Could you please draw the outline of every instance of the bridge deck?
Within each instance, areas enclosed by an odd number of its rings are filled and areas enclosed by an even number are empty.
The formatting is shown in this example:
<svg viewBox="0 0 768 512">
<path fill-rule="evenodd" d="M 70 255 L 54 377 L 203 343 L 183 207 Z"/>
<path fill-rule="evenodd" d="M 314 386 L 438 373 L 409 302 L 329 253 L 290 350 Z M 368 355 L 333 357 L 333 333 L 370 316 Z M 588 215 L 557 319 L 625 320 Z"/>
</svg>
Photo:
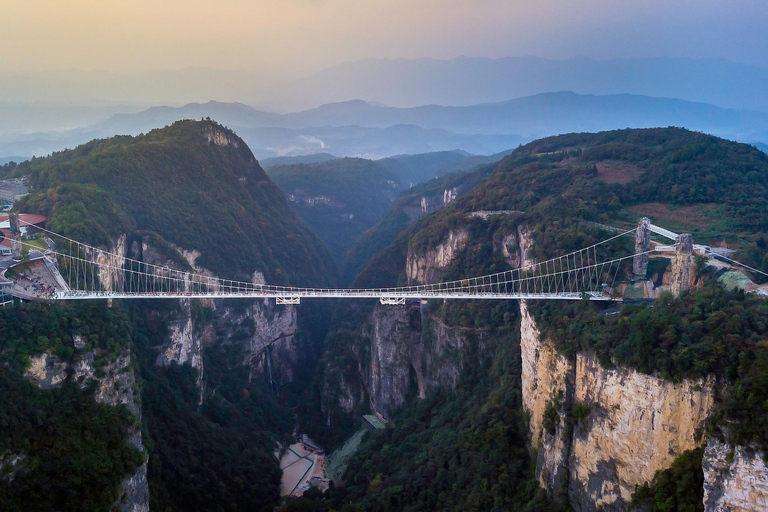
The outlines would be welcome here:
<svg viewBox="0 0 768 512">
<path fill-rule="evenodd" d="M 589 300 L 602 301 L 617 301 L 618 299 L 597 292 L 573 293 L 516 293 L 512 294 L 487 292 L 439 292 L 407 293 L 386 293 L 362 290 L 357 291 L 349 290 L 327 290 L 323 291 L 299 291 L 287 293 L 254 292 L 198 293 L 167 292 L 147 293 L 124 293 L 104 291 L 100 292 L 82 291 L 64 291 L 53 294 L 47 298 L 51 300 L 103 299 L 107 298 L 118 299 L 166 298 L 171 299 L 189 298 L 210 299 L 237 298 L 281 298 L 285 299 L 298 298 L 382 299 L 470 299 L 503 300 L 535 299 L 544 300 L 579 300 L 586 296 Z"/>
</svg>

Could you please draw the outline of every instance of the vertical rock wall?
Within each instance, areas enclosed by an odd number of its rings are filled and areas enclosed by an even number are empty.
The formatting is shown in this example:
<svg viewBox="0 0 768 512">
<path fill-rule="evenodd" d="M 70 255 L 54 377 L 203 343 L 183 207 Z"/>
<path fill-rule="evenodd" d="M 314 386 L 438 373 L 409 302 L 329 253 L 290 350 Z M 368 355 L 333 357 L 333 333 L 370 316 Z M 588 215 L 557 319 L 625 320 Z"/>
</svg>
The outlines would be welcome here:
<svg viewBox="0 0 768 512">
<path fill-rule="evenodd" d="M 415 363 L 421 354 L 421 318 L 419 310 L 407 307 L 377 305 L 370 319 L 369 333 L 370 341 L 370 363 L 366 369 L 367 387 L 372 409 L 384 419 L 389 420 L 394 410 L 402 404 L 407 396 L 413 392 L 413 374 Z"/>
<path fill-rule="evenodd" d="M 702 462 L 704 473 L 704 506 L 706 512 L 754 512 L 768 510 L 768 466 L 766 465 L 764 453 L 749 447 L 734 445 L 709 437 Z"/>
<path fill-rule="evenodd" d="M 585 423 L 574 430 L 570 458 L 571 485 L 569 494 L 573 502 L 580 502 L 584 511 L 600 505 L 606 510 L 610 508 L 623 509 L 629 502 L 636 486 L 653 479 L 656 472 L 670 467 L 674 459 L 683 452 L 701 446 L 705 430 L 705 425 L 714 404 L 714 379 L 685 380 L 679 383 L 673 383 L 624 368 L 603 369 L 591 354 L 578 354 L 576 359 L 574 403 L 590 408 Z"/>
<path fill-rule="evenodd" d="M 521 329 L 523 404 L 530 417 L 530 428 L 533 448 L 538 450 L 537 476 L 542 485 L 555 496 L 562 496 L 576 511 L 609 510 L 624 510 L 636 486 L 651 480 L 656 471 L 668 468 L 677 456 L 702 444 L 707 419 L 713 407 L 714 379 L 686 380 L 680 383 L 674 383 L 627 369 L 604 369 L 591 354 L 577 354 L 572 363 L 557 353 L 550 341 L 542 339 L 526 304 L 521 302 Z M 548 434 L 544 427 L 547 405 L 557 406 L 558 413 L 555 418 L 555 435 Z M 579 407 L 585 416 L 580 418 L 573 417 L 574 406 Z"/>
<path fill-rule="evenodd" d="M 541 485 L 556 494 L 562 494 L 568 485 L 567 461 L 570 444 L 570 439 L 565 439 L 560 434 L 564 424 L 562 413 L 566 400 L 572 396 L 573 372 L 572 366 L 566 358 L 557 352 L 552 342 L 542 338 L 525 301 L 520 301 L 521 319 L 522 390 L 524 411 L 529 415 L 529 426 L 532 446 L 537 452 L 537 477 Z M 545 411 L 548 405 L 557 407 L 558 413 L 554 434 L 548 433 L 544 426 Z"/>
<path fill-rule="evenodd" d="M 406 272 L 409 284 L 422 284 L 439 282 L 445 269 L 450 263 L 457 252 L 465 247 L 468 239 L 468 231 L 463 230 L 450 231 L 446 240 L 432 249 L 426 251 L 425 254 L 417 254 L 410 251 L 407 256 L 406 268 Z"/>
<path fill-rule="evenodd" d="M 84 387 L 94 380 L 96 384 L 95 401 L 109 405 L 123 405 L 137 418 L 137 424 L 141 424 L 141 413 L 130 351 L 125 350 L 107 366 L 100 367 L 98 374 L 94 364 L 95 356 L 93 352 L 85 352 L 76 356 L 71 366 L 48 352 L 30 357 L 30 365 L 24 375 L 39 387 L 48 388 L 60 385 L 65 379 L 68 371 L 72 370 L 72 379 Z M 149 512 L 149 489 L 147 479 L 147 463 L 145 462 L 129 477 L 121 483 L 121 496 L 113 506 L 122 512 Z M 141 433 L 138 428 L 132 428 L 126 442 L 146 455 L 146 450 L 142 442 Z"/>
</svg>

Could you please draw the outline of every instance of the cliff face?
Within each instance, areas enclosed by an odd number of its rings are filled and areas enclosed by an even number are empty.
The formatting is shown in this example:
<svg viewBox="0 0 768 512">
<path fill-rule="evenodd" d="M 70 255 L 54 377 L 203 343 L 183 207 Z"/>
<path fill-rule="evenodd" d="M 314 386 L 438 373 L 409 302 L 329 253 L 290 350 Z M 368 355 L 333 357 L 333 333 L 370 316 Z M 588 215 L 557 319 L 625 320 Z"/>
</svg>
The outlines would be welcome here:
<svg viewBox="0 0 768 512">
<path fill-rule="evenodd" d="M 537 478 L 542 486 L 554 493 L 564 494 L 568 484 L 568 451 L 570 444 L 560 436 L 548 434 L 544 427 L 544 418 L 547 407 L 564 402 L 570 396 L 565 391 L 573 389 L 573 377 L 572 366 L 566 358 L 558 353 L 550 340 L 542 339 L 532 315 L 528 309 L 526 301 L 520 301 L 521 321 L 522 394 L 524 408 L 529 416 L 530 435 L 533 448 L 538 450 L 537 469 Z M 559 411 L 557 421 L 561 420 Z"/>
<path fill-rule="evenodd" d="M 705 450 L 702 464 L 704 472 L 704 506 L 706 512 L 747 512 L 768 510 L 768 467 L 765 461 L 765 454 L 749 447 L 734 445 L 709 437 Z"/>
<path fill-rule="evenodd" d="M 677 456 L 702 444 L 706 421 L 713 407 L 714 379 L 686 380 L 680 383 L 672 383 L 628 369 L 605 369 L 589 354 L 577 354 L 574 361 L 569 361 L 555 351 L 551 341 L 542 339 L 526 306 L 521 304 L 522 316 L 523 404 L 529 414 L 532 443 L 539 452 L 537 462 L 537 476 L 542 485 L 551 492 L 567 499 L 576 510 L 622 510 L 626 507 L 636 486 L 653 479 L 655 472 L 668 468 Z"/>
<path fill-rule="evenodd" d="M 420 371 L 421 339 L 421 316 L 418 308 L 377 305 L 365 329 L 370 340 L 370 364 L 364 368 L 367 388 L 373 410 L 387 421 L 395 409 L 403 403 L 407 395 L 412 392 L 412 376 L 418 367 Z"/>
<path fill-rule="evenodd" d="M 457 252 L 465 247 L 468 239 L 468 232 L 463 229 L 449 232 L 446 240 L 432 249 L 427 250 L 424 254 L 419 254 L 409 251 L 407 256 L 406 271 L 409 284 L 422 284 L 439 282 L 445 269 L 450 263 Z"/>
<path fill-rule="evenodd" d="M 267 300 L 253 302 L 243 313 L 221 304 L 218 310 L 219 322 L 227 334 L 228 341 L 242 343 L 245 349 L 243 364 L 250 367 L 249 379 L 267 378 L 270 371 L 272 379 L 279 382 L 293 382 L 295 369 L 300 362 L 300 352 L 295 335 L 298 329 L 296 308 L 292 306 L 277 306 Z"/>
<path fill-rule="evenodd" d="M 419 305 L 397 306 L 377 304 L 356 333 L 351 352 L 356 367 L 351 372 L 329 367 L 326 372 L 333 375 L 334 382 L 325 381 L 323 393 L 324 399 L 323 407 L 330 420 L 332 407 L 337 406 L 349 415 L 358 410 L 367 393 L 371 410 L 387 422 L 393 413 L 409 396 L 425 397 L 429 389 L 439 386 L 454 386 L 462 366 L 462 349 L 468 342 L 468 336 L 482 335 L 482 329 L 463 329 L 444 324 L 438 317 L 424 316 Z M 422 254 L 410 252 L 407 257 L 407 280 L 413 284 L 439 281 L 458 251 L 466 245 L 468 234 L 467 230 L 460 229 L 449 233 L 444 242 Z M 350 382 L 351 375 L 356 375 L 360 381 Z"/>
<path fill-rule="evenodd" d="M 30 357 L 30 365 L 25 374 L 30 381 L 43 388 L 59 386 L 66 379 L 68 370 L 72 372 L 72 379 L 83 388 L 94 380 L 96 384 L 95 401 L 109 405 L 123 404 L 136 418 L 137 424 L 141 424 L 141 413 L 130 351 L 125 350 L 105 366 L 100 366 L 98 372 L 94 362 L 98 354 L 91 352 L 85 352 L 77 355 L 70 364 L 47 352 Z M 137 468 L 136 472 L 121 483 L 121 496 L 114 506 L 123 512 L 149 512 L 149 489 L 147 481 L 147 462 Z M 146 450 L 142 442 L 140 429 L 132 428 L 126 442 L 146 455 Z M 78 335 L 74 335 L 75 348 L 79 345 Z"/>
<path fill-rule="evenodd" d="M 593 506 L 610 505 L 622 508 L 628 503 L 636 486 L 653 479 L 656 471 L 668 468 L 677 456 L 702 444 L 706 421 L 710 414 L 714 403 L 714 379 L 686 380 L 680 383 L 672 383 L 628 369 L 603 369 L 590 354 L 578 354 L 576 361 L 575 374 L 574 403 L 591 408 L 585 421 L 574 431 L 569 462 L 572 479 L 569 494 L 574 502 L 582 502 L 581 510 L 591 510 Z"/>
</svg>

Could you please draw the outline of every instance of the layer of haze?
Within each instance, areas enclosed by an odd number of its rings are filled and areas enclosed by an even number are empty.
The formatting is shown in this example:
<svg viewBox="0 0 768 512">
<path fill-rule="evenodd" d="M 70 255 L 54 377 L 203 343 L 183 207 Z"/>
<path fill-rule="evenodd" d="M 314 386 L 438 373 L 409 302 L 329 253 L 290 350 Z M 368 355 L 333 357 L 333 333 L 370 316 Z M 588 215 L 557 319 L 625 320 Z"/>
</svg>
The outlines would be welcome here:
<svg viewBox="0 0 768 512">
<path fill-rule="evenodd" d="M 149 70 L 197 67 L 264 70 L 278 79 L 299 77 L 342 62 L 370 57 L 451 58 L 460 55 L 496 57 L 531 54 L 553 58 L 586 56 L 598 59 L 667 56 L 716 57 L 768 67 L 768 11 L 765 0 L 644 0 L 412 0 L 29 0 L 22 2 L 5 1 L 0 13 L 0 71 L 21 72 L 73 69 L 134 73 Z"/>
</svg>

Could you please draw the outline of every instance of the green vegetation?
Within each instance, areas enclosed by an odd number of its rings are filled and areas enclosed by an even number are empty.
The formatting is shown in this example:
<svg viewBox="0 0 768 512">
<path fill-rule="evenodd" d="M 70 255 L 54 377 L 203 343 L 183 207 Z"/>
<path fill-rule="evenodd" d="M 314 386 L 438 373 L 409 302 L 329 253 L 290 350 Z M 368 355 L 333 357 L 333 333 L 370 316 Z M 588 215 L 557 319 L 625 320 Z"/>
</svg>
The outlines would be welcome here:
<svg viewBox="0 0 768 512">
<path fill-rule="evenodd" d="M 290 200 L 289 204 L 328 246 L 340 265 L 349 246 L 366 230 L 377 222 L 400 190 L 401 186 L 396 175 L 375 162 L 359 158 L 343 158 L 320 163 L 288 165 L 273 167 L 267 171 L 270 176 Z"/>
<path fill-rule="evenodd" d="M 4 368 L 0 375 L 0 458 L 5 464 L 14 455 L 23 457 L 12 480 L 0 478 L 0 509 L 11 511 L 44 510 L 78 511 L 82 510 L 107 511 L 119 497 L 119 484 L 143 462 L 142 453 L 126 444 L 127 437 L 136 420 L 124 406 L 112 406 L 95 403 L 93 382 L 83 388 L 69 377 L 56 389 L 40 389 L 23 376 L 30 355 L 50 351 L 64 361 L 71 361 L 75 356 L 71 336 L 79 333 L 86 344 L 84 350 L 96 351 L 97 362 L 112 360 L 115 354 L 129 349 L 129 322 L 125 315 L 104 305 L 80 304 L 64 307 L 33 303 L 18 306 L 0 308 L 0 364 Z"/>
<path fill-rule="evenodd" d="M 167 341 L 167 325 L 164 320 L 173 306 L 142 302 L 129 304 L 134 322 L 134 345 L 139 356 L 143 388 L 142 392 L 143 432 L 150 455 L 149 464 L 150 505 L 152 510 L 273 510 L 277 504 L 280 478 L 279 464 L 272 454 L 293 428 L 293 414 L 282 399 L 271 396 L 262 382 L 248 382 L 248 368 L 239 364 L 243 357 L 241 345 L 215 345 L 205 350 L 204 359 L 207 393 L 201 406 L 196 371 L 188 365 L 161 368 L 155 365 L 159 347 Z M 196 307 L 199 320 L 207 314 L 202 308 Z"/>
<path fill-rule="evenodd" d="M 269 282 L 276 284 L 324 285 L 334 282 L 335 266 L 326 249 L 289 209 L 282 194 L 260 167 L 243 141 L 232 132 L 210 121 L 180 121 L 171 126 L 135 137 L 121 136 L 90 142 L 75 149 L 56 153 L 47 158 L 37 158 L 19 165 L 12 173 L 30 176 L 30 184 L 37 193 L 22 200 L 17 206 L 20 211 L 38 212 L 49 216 L 49 226 L 52 230 L 85 242 L 104 245 L 118 235 L 139 229 L 155 233 L 169 242 L 181 247 L 200 251 L 199 264 L 224 277 L 249 278 L 254 270 L 262 271 Z"/>
<path fill-rule="evenodd" d="M 343 486 L 333 486 L 323 498 L 302 502 L 303 510 L 379 511 L 392 510 L 558 510 L 546 497 L 532 476 L 532 464 L 528 455 L 526 426 L 521 407 L 519 343 L 517 339 L 515 304 L 488 305 L 486 313 L 498 319 L 492 325 L 493 337 L 484 339 L 482 351 L 477 342 L 469 343 L 462 357 L 469 363 L 461 375 L 454 391 L 447 389 L 433 389 L 425 399 L 406 404 L 393 418 L 394 427 L 367 437 L 351 460 Z M 297 504 L 289 503 L 283 510 L 296 510 Z"/>
<path fill-rule="evenodd" d="M 398 176 L 399 180 L 407 187 L 428 181 L 447 172 L 444 169 L 457 164 L 469 156 L 467 152 L 455 150 L 456 151 L 441 151 L 410 155 L 398 155 L 378 160 L 377 163 Z"/>
<path fill-rule="evenodd" d="M 422 197 L 435 205 L 441 205 L 445 190 L 456 190 L 457 195 L 464 194 L 470 190 L 494 168 L 490 164 L 470 172 L 462 174 L 451 174 L 413 187 L 402 193 L 389 207 L 378 222 L 359 237 L 347 252 L 345 262 L 343 274 L 343 282 L 348 283 L 353 281 L 356 275 L 364 269 L 371 259 L 393 243 L 404 230 L 423 216 L 422 207 Z"/>
<path fill-rule="evenodd" d="M 704 477 L 702 467 L 703 448 L 686 451 L 676 458 L 669 469 L 657 472 L 652 482 L 644 484 L 636 489 L 629 506 L 629 511 L 638 509 L 650 512 L 698 512 L 704 510 L 703 499 L 703 489 Z"/>
<path fill-rule="evenodd" d="M 671 128 L 568 135 L 540 140 L 522 147 L 503 160 L 483 182 L 441 210 L 408 227 L 379 231 L 386 237 L 401 231 L 389 246 L 380 251 L 355 278 L 354 285 L 387 286 L 404 283 L 407 253 L 423 254 L 445 240 L 452 229 L 463 228 L 470 234 L 466 248 L 457 253 L 442 279 L 455 279 L 508 269 L 510 264 L 501 257 L 500 241 L 526 227 L 534 244 L 526 257 L 541 260 L 604 240 L 607 233 L 579 221 L 584 220 L 630 227 L 644 214 L 664 225 L 666 217 L 653 218 L 662 208 L 688 208 L 701 218 L 702 226 L 677 224 L 693 232 L 695 241 L 723 240 L 742 248 L 735 257 L 753 265 L 766 265 L 764 233 L 768 227 L 767 209 L 768 157 L 751 147 L 680 129 Z M 494 473 L 484 471 L 484 463 L 501 469 L 491 440 L 487 452 L 477 453 L 469 439 L 494 438 L 494 423 L 483 420 L 488 398 L 483 386 L 492 381 L 500 390 L 519 389 L 519 370 L 504 363 L 515 341 L 496 346 L 505 326 L 516 325 L 517 312 L 506 304 L 479 301 L 430 303 L 424 313 L 446 324 L 471 330 L 465 335 L 470 350 L 478 350 L 480 335 L 484 352 L 498 358 L 492 363 L 463 365 L 456 391 L 436 390 L 421 402 L 407 402 L 395 417 L 394 428 L 363 443 L 348 470 L 345 489 L 336 486 L 318 506 L 367 509 L 514 508 L 505 502 L 485 502 L 482 490 L 494 487 Z M 537 303 L 531 307 L 543 334 L 552 338 L 560 351 L 571 357 L 576 351 L 594 351 L 605 366 L 620 365 L 673 380 L 713 373 L 730 383 L 717 405 L 714 424 L 727 424 L 735 442 L 756 442 L 768 449 L 768 430 L 754 410 L 763 410 L 768 398 L 768 306 L 765 300 L 710 283 L 677 299 L 664 295 L 654 306 L 626 304 L 617 315 L 606 315 L 594 303 Z M 679 479 L 679 490 L 667 485 L 676 479 L 662 476 L 654 492 L 665 505 L 671 495 L 678 510 L 688 510 L 681 494 L 692 481 Z M 355 332 L 367 312 L 362 305 L 355 314 L 336 312 L 335 327 Z M 593 405 L 576 403 L 566 413 L 566 427 L 571 430 L 584 424 Z M 601 247 L 600 258 L 632 252 L 632 240 L 625 236 Z M 513 486 L 494 488 L 495 497 L 537 488 L 522 472 Z M 530 467 L 527 453 L 506 447 L 507 467 Z M 467 213 L 480 210 L 505 210 L 516 212 L 483 220 L 467 217 Z M 410 219 L 394 209 L 382 219 L 392 226 L 405 226 Z M 347 355 L 358 341 L 352 334 L 334 352 Z M 550 433 L 554 433 L 559 406 L 553 401 L 548 410 Z M 377 250 L 372 228 L 370 249 L 359 250 L 361 262 Z M 520 407 L 511 396 L 507 401 L 510 415 L 520 417 Z M 513 502 L 520 508 L 534 495 L 528 494 Z M 629 278 L 629 264 L 619 273 L 619 280 Z M 434 467 L 437 472 L 420 481 L 418 476 Z M 513 437 L 526 438 L 526 429 L 517 429 Z M 326 360 L 328 367 L 351 362 Z M 464 426 L 471 427 L 472 436 L 463 437 Z M 662 261 L 654 266 L 656 273 L 666 267 Z M 512 429 L 517 420 L 510 419 L 503 424 Z M 693 473 L 679 465 L 675 471 Z M 462 353 L 460 361 L 474 361 Z"/>
<path fill-rule="evenodd" d="M 761 416 L 753 413 L 768 401 L 768 301 L 737 290 L 728 290 L 717 283 L 711 283 L 677 298 L 665 293 L 652 305 L 624 305 L 618 315 L 605 315 L 591 303 L 556 304 L 549 302 L 534 308 L 537 322 L 543 334 L 554 341 L 558 350 L 571 356 L 579 351 L 595 352 L 603 366 L 620 365 L 675 381 L 685 378 L 697 378 L 712 374 L 722 377 L 729 383 L 713 417 L 714 423 L 728 425 L 731 441 L 743 444 L 756 444 L 768 450 L 768 427 Z"/>
</svg>

